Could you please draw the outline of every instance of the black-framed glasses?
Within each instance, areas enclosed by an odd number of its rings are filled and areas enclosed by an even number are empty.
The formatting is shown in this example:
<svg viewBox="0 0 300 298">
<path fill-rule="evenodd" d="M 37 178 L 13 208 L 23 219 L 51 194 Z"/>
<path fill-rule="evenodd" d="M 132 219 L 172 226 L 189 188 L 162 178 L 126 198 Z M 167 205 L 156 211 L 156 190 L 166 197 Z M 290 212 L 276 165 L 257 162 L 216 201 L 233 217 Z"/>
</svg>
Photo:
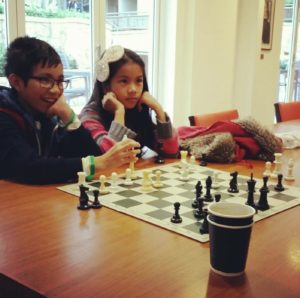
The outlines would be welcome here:
<svg viewBox="0 0 300 298">
<path fill-rule="evenodd" d="M 43 88 L 52 89 L 55 84 L 57 85 L 59 89 L 63 90 L 63 89 L 67 88 L 68 84 L 69 84 L 69 80 L 55 80 L 51 78 L 47 77 L 32 76 L 28 78 L 30 79 L 34 79 L 38 81 L 39 81 L 41 87 Z"/>
</svg>

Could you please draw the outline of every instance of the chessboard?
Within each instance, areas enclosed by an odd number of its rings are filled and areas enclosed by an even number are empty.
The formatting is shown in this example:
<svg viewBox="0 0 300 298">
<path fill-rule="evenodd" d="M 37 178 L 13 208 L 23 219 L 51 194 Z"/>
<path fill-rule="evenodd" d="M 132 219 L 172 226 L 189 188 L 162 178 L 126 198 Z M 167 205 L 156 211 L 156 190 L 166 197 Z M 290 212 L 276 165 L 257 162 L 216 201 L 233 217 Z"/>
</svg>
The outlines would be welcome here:
<svg viewBox="0 0 300 298">
<path fill-rule="evenodd" d="M 125 185 L 125 175 L 119 175 L 117 183 L 112 183 L 111 178 L 107 177 L 105 184 L 106 189 L 109 193 L 100 195 L 99 196 L 100 203 L 104 206 L 166 229 L 177 233 L 201 242 L 205 242 L 209 241 L 209 234 L 201 234 L 199 230 L 203 220 L 195 218 L 192 203 L 195 199 L 195 186 L 200 179 L 203 186 L 203 191 L 205 194 L 205 182 L 208 176 L 211 176 L 213 181 L 211 192 L 213 196 L 217 193 L 221 195 L 221 201 L 236 202 L 245 204 L 247 200 L 247 181 L 251 178 L 240 175 L 237 177 L 239 193 L 228 193 L 229 183 L 231 178 L 230 173 L 200 166 L 195 164 L 190 166 L 187 181 L 182 180 L 181 162 L 177 162 L 146 169 L 150 171 L 152 180 L 154 181 L 156 170 L 160 171 L 160 180 L 163 185 L 159 188 L 154 187 L 147 191 L 142 190 L 143 176 L 143 170 L 135 171 L 136 179 L 132 181 L 132 185 Z M 254 217 L 255 222 L 276 214 L 290 208 L 300 204 L 300 188 L 284 184 L 285 190 L 281 192 L 275 191 L 274 187 L 276 184 L 276 180 L 269 180 L 268 185 L 269 189 L 268 198 L 270 209 L 263 211 L 258 210 Z M 76 196 L 78 199 L 80 194 L 78 183 L 57 187 L 61 190 Z M 100 185 L 100 181 L 93 181 L 86 184 L 89 189 L 87 193 L 91 202 L 94 200 L 93 189 L 99 189 Z M 174 214 L 174 203 L 179 201 L 180 205 L 179 213 L 182 219 L 181 223 L 172 223 L 171 219 Z M 254 195 L 255 203 L 259 200 L 259 193 L 258 189 L 263 186 L 263 182 L 257 179 L 256 188 Z"/>
</svg>

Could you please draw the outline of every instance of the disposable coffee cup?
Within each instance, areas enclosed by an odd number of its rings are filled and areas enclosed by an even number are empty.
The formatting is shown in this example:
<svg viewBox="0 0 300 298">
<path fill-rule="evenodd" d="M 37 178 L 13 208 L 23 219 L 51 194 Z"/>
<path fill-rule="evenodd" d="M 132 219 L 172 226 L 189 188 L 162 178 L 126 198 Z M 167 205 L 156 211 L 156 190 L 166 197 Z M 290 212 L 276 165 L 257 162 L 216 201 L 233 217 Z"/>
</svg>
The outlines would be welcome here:
<svg viewBox="0 0 300 298">
<path fill-rule="evenodd" d="M 242 274 L 245 270 L 251 233 L 253 223 L 253 217 L 255 213 L 255 209 L 250 206 L 237 203 L 223 202 L 216 203 L 211 203 L 208 207 L 208 215 L 207 219 L 209 224 L 210 250 L 210 257 L 211 269 L 216 273 L 226 276 L 236 276 Z"/>
</svg>

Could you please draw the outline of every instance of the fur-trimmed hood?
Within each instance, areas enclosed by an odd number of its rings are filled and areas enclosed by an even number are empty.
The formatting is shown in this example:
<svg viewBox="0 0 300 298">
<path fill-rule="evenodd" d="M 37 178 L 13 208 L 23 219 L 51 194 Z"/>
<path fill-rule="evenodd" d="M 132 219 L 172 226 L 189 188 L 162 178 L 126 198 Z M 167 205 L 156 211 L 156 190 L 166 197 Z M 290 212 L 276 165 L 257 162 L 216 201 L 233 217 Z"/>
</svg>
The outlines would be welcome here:
<svg viewBox="0 0 300 298">
<path fill-rule="evenodd" d="M 218 162 L 225 162 L 227 163 L 241 160 L 246 158 L 249 159 L 257 159 L 273 161 L 274 159 L 274 153 L 282 151 L 282 142 L 275 135 L 253 118 L 248 118 L 231 121 L 218 121 L 208 128 L 198 127 L 181 127 L 178 129 L 180 141 L 180 146 L 184 149 L 188 151 L 197 158 L 201 158 L 205 153 L 207 161 Z"/>
</svg>

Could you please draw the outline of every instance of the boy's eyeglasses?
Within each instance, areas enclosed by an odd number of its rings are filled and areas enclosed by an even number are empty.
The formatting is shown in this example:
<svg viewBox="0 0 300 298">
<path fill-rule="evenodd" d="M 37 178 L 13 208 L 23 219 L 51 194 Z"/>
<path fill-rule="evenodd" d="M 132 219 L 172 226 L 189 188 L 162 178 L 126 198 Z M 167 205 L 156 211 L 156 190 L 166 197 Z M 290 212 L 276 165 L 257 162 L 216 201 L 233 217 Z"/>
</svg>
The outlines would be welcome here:
<svg viewBox="0 0 300 298">
<path fill-rule="evenodd" d="M 69 80 L 55 80 L 51 78 L 45 77 L 32 76 L 28 78 L 30 79 L 34 79 L 38 81 L 39 81 L 41 87 L 43 88 L 52 89 L 55 84 L 57 85 L 59 89 L 63 90 L 63 89 L 67 88 L 68 84 L 69 84 Z"/>
</svg>

